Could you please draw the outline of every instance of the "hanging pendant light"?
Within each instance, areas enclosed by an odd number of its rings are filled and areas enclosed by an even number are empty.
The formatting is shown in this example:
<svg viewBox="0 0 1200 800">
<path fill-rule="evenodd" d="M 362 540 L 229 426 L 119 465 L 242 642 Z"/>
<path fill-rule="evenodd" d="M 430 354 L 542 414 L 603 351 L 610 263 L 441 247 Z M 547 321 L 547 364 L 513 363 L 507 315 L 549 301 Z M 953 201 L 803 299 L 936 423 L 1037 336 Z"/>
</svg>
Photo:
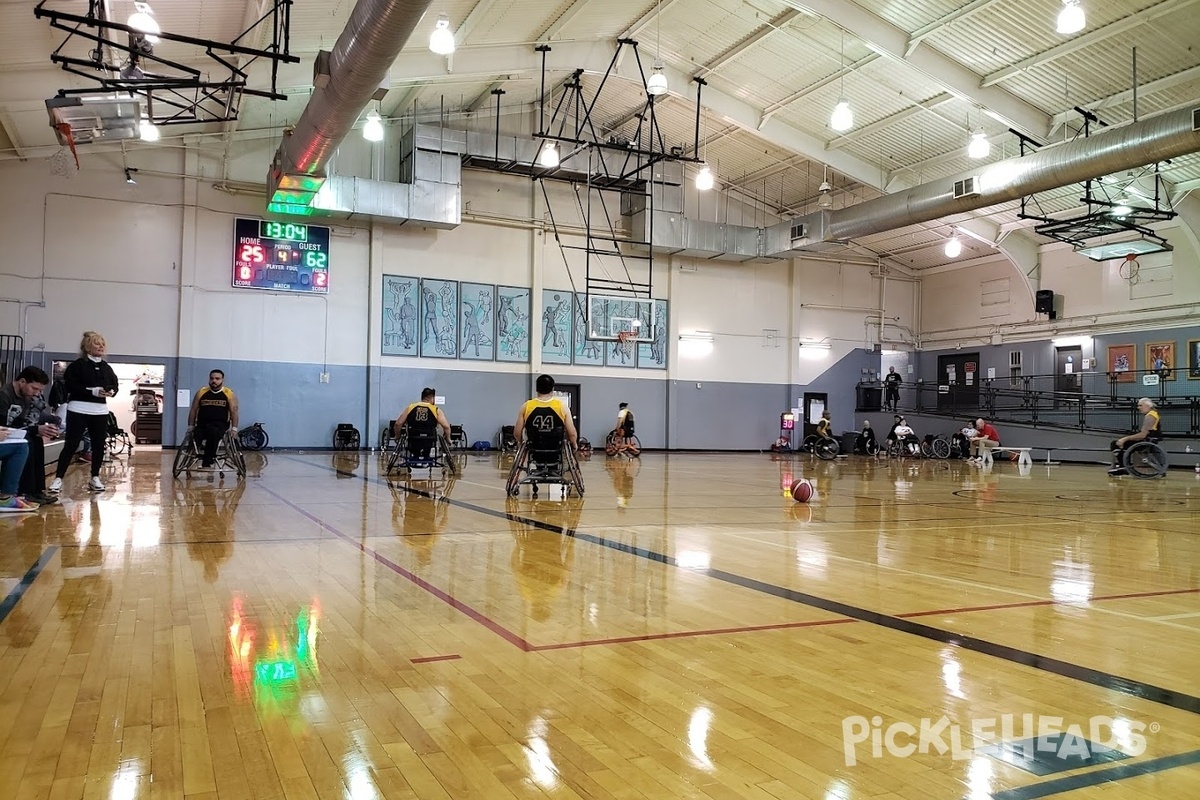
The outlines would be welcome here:
<svg viewBox="0 0 1200 800">
<path fill-rule="evenodd" d="M 385 130 L 383 125 L 381 116 L 377 110 L 373 109 L 368 112 L 366 118 L 366 122 L 363 128 L 362 133 L 364 139 L 371 142 L 378 142 L 383 140 L 385 136 Z"/>
<path fill-rule="evenodd" d="M 700 191 L 707 191 L 712 189 L 715 183 L 714 175 L 708 165 L 704 164 L 696 176 L 695 181 L 696 188 Z"/>
<path fill-rule="evenodd" d="M 947 240 L 944 250 L 946 256 L 950 258 L 956 258 L 961 255 L 962 249 L 962 244 L 956 235 Z"/>
<path fill-rule="evenodd" d="M 1086 24 L 1086 19 L 1084 10 L 1080 4 L 1080 0 L 1063 0 L 1063 8 L 1060 12 L 1057 19 L 1057 33 L 1067 35 L 1082 31 Z"/>
<path fill-rule="evenodd" d="M 668 81 L 663 71 L 664 67 L 662 63 L 655 63 L 653 72 L 647 80 L 646 90 L 649 95 L 656 96 L 660 96 L 667 93 L 669 89 Z"/>
<path fill-rule="evenodd" d="M 842 37 L 840 64 L 840 70 L 841 95 L 838 102 L 835 106 L 830 118 L 830 126 L 833 131 L 841 133 L 850 130 L 854 124 L 854 115 L 849 103 L 845 96 L 844 89 L 845 68 L 844 51 L 844 33 Z"/>
<path fill-rule="evenodd" d="M 540 166 L 548 168 L 558 167 L 560 163 L 560 156 L 556 142 L 546 141 L 540 150 L 538 156 L 538 162 Z"/>
<path fill-rule="evenodd" d="M 142 117 L 139 126 L 140 140 L 148 142 L 157 142 L 160 138 L 160 133 L 156 125 L 147 117 Z"/>
<path fill-rule="evenodd" d="M 145 40 L 153 44 L 158 42 L 161 29 L 154 16 L 153 12 L 148 3 L 140 2 L 134 2 L 135 12 L 127 19 L 127 25 L 145 36 Z"/>
<path fill-rule="evenodd" d="M 441 14 L 438 19 L 429 40 L 429 49 L 434 53 L 440 55 L 451 55 L 455 50 L 455 44 L 454 35 L 449 26 L 449 17 L 445 14 Z"/>
<path fill-rule="evenodd" d="M 990 155 L 991 149 L 990 143 L 983 129 L 979 128 L 971 137 L 968 147 L 968 156 L 973 159 L 981 159 L 986 158 Z"/>
</svg>

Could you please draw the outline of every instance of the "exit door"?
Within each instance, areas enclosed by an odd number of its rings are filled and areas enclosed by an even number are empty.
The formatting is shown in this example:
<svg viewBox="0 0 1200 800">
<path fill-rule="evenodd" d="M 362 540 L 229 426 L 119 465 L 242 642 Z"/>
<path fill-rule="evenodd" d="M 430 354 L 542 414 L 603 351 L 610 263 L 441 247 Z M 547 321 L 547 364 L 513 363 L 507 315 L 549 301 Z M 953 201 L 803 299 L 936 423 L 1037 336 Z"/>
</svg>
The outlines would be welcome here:
<svg viewBox="0 0 1200 800">
<path fill-rule="evenodd" d="M 1070 403 L 1076 402 L 1082 394 L 1082 378 L 1081 374 L 1082 360 L 1082 347 L 1078 346 L 1056 347 L 1055 407 L 1064 402 Z"/>
<path fill-rule="evenodd" d="M 979 374 L 979 365 L 980 361 L 978 353 L 957 353 L 938 357 L 938 410 L 963 409 L 974 409 L 978 407 Z"/>
<path fill-rule="evenodd" d="M 561 398 L 568 406 L 576 431 L 580 431 L 581 388 L 579 384 L 556 384 L 554 396 Z"/>
<path fill-rule="evenodd" d="M 828 394 L 804 393 L 803 398 L 803 412 L 804 416 L 803 433 L 803 439 L 816 434 L 816 426 L 827 406 L 828 402 Z"/>
</svg>

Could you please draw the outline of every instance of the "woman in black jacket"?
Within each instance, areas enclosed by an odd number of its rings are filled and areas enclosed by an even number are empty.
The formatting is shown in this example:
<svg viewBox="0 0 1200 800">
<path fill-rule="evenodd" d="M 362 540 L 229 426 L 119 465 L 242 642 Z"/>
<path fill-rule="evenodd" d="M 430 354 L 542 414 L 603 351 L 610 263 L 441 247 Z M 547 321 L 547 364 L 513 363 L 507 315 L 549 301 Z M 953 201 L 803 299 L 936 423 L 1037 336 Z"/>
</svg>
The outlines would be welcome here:
<svg viewBox="0 0 1200 800">
<path fill-rule="evenodd" d="M 107 398 L 117 394 L 118 378 L 112 368 L 104 359 L 106 344 L 104 337 L 92 330 L 83 334 L 80 346 L 82 355 L 66 368 L 63 379 L 67 391 L 66 434 L 64 447 L 58 460 L 55 478 L 47 490 L 55 493 L 61 490 L 62 479 L 70 466 L 72 458 L 84 435 L 85 431 L 89 433 L 92 445 L 91 478 L 87 486 L 90 491 L 105 491 L 105 486 L 99 476 L 104 457 L 104 446 L 107 438 L 108 418 Z"/>
</svg>

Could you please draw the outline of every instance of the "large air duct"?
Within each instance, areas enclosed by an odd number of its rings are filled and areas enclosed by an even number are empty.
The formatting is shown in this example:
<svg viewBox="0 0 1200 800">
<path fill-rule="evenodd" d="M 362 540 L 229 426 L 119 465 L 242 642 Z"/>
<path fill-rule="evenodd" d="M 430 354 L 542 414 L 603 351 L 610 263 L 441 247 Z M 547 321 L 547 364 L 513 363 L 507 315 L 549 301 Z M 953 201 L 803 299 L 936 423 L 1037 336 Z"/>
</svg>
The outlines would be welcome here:
<svg viewBox="0 0 1200 800">
<path fill-rule="evenodd" d="M 1063 186 L 1137 168 L 1200 151 L 1200 133 L 1195 124 L 1196 109 L 1187 109 L 1099 132 L 1025 156 L 1004 160 L 964 174 L 936 181 L 829 213 L 825 241 L 842 242 L 983 208 Z M 787 224 L 812 221 L 814 228 L 819 227 L 819 213 Z"/>
<path fill-rule="evenodd" d="M 268 198 L 275 192 L 283 176 L 324 178 L 326 165 L 382 82 L 391 66 L 433 0 L 359 0 L 329 56 L 327 72 L 322 75 L 308 103 L 290 135 L 286 135 L 275 156 L 268 188 Z"/>
</svg>

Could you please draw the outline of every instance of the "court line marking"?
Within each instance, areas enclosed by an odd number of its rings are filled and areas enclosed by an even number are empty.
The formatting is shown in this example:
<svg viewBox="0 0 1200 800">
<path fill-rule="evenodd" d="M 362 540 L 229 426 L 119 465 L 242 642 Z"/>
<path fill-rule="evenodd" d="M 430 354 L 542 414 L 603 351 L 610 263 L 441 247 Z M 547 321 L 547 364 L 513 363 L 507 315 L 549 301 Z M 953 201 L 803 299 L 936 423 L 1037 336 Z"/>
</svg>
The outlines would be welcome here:
<svg viewBox="0 0 1200 800">
<path fill-rule="evenodd" d="M 53 556 L 59 549 L 57 545 L 53 545 L 46 548 L 38 559 L 26 572 L 21 579 L 0 604 L 0 624 L 4 621 L 34 582 Z"/>
<path fill-rule="evenodd" d="M 991 794 L 992 800 L 1035 800 L 1084 788 L 1154 773 L 1178 767 L 1200 763 L 1200 750 L 1188 752 L 1154 759 L 1139 763 L 1125 764 L 1021 787 L 1001 791 Z"/>
<path fill-rule="evenodd" d="M 429 663 L 462 659 L 462 656 L 458 654 L 449 654 L 447 655 L 421 657 L 410 659 L 410 662 L 414 664 Z"/>
<path fill-rule="evenodd" d="M 495 517 L 509 519 L 537 528 L 706 576 L 719 581 L 842 616 L 960 648 L 1152 702 L 1200 715 L 1200 697 L 1068 662 L 1015 647 L 992 642 L 787 588 L 719 569 L 694 569 L 679 566 L 674 558 L 666 554 L 524 517 L 445 497 L 451 505 Z M 531 647 L 528 642 L 441 590 L 330 526 L 264 486 L 265 490 L 306 517 L 339 536 L 390 569 L 433 594 L 512 643 L 523 649 Z M 382 481 L 365 474 L 359 477 L 365 481 Z M 428 494 L 418 490 L 405 488 L 421 497 Z M 321 465 L 307 464 L 312 468 L 329 470 Z"/>
</svg>

